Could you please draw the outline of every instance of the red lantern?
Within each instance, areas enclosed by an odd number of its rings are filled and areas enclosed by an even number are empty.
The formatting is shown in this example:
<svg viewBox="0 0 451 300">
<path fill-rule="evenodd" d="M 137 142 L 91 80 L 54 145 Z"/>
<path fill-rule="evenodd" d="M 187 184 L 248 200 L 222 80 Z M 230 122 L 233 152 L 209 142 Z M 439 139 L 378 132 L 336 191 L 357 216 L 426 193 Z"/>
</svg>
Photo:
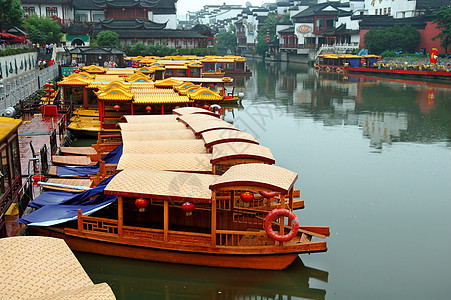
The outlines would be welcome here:
<svg viewBox="0 0 451 300">
<path fill-rule="evenodd" d="M 204 105 L 203 108 L 207 110 L 209 110 L 210 107 L 208 105 Z"/>
<path fill-rule="evenodd" d="M 150 202 L 146 199 L 142 198 L 137 198 L 135 201 L 135 206 L 138 208 L 139 212 L 144 212 L 146 209 L 149 203 Z"/>
<path fill-rule="evenodd" d="M 146 12 L 147 11 L 144 7 L 143 11 Z"/>
<path fill-rule="evenodd" d="M 125 8 L 122 8 L 122 11 L 125 11 Z"/>
<path fill-rule="evenodd" d="M 172 39 L 169 38 L 166 40 L 170 41 Z"/>
<path fill-rule="evenodd" d="M 154 38 L 151 38 L 151 41 L 154 41 Z"/>
<path fill-rule="evenodd" d="M 240 194 L 240 198 L 243 202 L 248 203 L 252 202 L 254 199 L 254 194 L 249 192 L 244 192 Z"/>
<path fill-rule="evenodd" d="M 54 85 L 55 84 L 51 83 L 50 82 L 49 87 L 54 87 Z M 52 60 L 53 60 L 53 59 L 52 58 Z"/>
<path fill-rule="evenodd" d="M 134 38 L 134 41 L 137 41 L 137 38 Z"/>
<path fill-rule="evenodd" d="M 45 94 L 45 97 L 49 98 L 47 97 L 51 96 L 49 94 Z"/>
<path fill-rule="evenodd" d="M 48 93 L 50 89 L 48 88 L 44 90 L 46 91 L 44 92 L 47 92 Z"/>
<path fill-rule="evenodd" d="M 180 40 L 184 41 L 186 39 L 183 38 Z"/>
<path fill-rule="evenodd" d="M 45 87 L 49 87 L 51 85 L 49 83 L 45 83 Z"/>
<path fill-rule="evenodd" d="M 120 107 L 120 105 L 114 105 L 114 107 L 113 108 L 117 111 L 119 111 Z"/>
<path fill-rule="evenodd" d="M 150 111 L 151 113 L 152 108 L 150 106 L 146 106 L 145 110 L 149 113 Z"/>
<path fill-rule="evenodd" d="M 193 41 L 196 39 L 192 38 L 192 42 Z"/>
<path fill-rule="evenodd" d="M 50 93 L 53 93 L 55 90 L 54 89 L 50 89 Z"/>
<path fill-rule="evenodd" d="M 194 210 L 195 209 L 195 205 L 194 204 L 189 202 L 186 202 L 182 204 L 182 209 L 186 214 L 186 216 L 190 216 Z"/>
<path fill-rule="evenodd" d="M 175 109 L 179 109 L 180 107 L 181 106 L 176 106 Z"/>
</svg>

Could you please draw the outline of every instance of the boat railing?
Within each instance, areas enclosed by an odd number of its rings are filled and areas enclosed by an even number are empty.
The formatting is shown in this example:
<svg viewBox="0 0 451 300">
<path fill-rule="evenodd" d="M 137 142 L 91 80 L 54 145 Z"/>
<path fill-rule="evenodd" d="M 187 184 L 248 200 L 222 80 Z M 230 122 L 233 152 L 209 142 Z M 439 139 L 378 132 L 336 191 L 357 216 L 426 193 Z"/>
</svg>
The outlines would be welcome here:
<svg viewBox="0 0 451 300">
<path fill-rule="evenodd" d="M 216 230 L 216 247 L 250 247 L 271 246 L 276 245 L 276 241 L 269 238 L 264 230 L 258 231 L 240 231 L 220 230 Z"/>
</svg>

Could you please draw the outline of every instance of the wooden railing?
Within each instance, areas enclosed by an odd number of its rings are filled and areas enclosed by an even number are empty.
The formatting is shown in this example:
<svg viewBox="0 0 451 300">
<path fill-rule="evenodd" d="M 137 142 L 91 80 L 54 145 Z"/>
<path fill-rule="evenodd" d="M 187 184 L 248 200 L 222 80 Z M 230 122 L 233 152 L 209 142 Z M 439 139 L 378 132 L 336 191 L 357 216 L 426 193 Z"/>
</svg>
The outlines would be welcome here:
<svg viewBox="0 0 451 300">
<path fill-rule="evenodd" d="M 258 232 L 246 231 L 236 231 L 220 230 L 216 230 L 216 242 L 218 247 L 248 247 L 269 246 L 276 245 L 276 242 L 268 237 L 265 231 Z"/>
</svg>

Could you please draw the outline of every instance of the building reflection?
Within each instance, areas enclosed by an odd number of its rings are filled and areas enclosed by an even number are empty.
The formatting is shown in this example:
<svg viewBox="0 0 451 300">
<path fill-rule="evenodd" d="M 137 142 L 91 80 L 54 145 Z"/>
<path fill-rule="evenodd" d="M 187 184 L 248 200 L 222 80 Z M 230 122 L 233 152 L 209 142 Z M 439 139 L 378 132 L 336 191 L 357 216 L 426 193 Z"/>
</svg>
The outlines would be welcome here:
<svg viewBox="0 0 451 300">
<path fill-rule="evenodd" d="M 379 149 L 385 144 L 390 144 L 397 141 L 420 142 L 427 140 L 443 140 L 443 136 L 448 136 L 445 122 L 450 118 L 436 117 L 445 111 L 449 111 L 449 101 L 444 100 L 451 97 L 451 85 L 437 81 L 421 81 L 417 78 L 412 79 L 368 76 L 330 72 L 320 72 L 299 64 L 281 63 L 261 64 L 257 63 L 254 75 L 257 83 L 256 92 L 260 98 L 272 99 L 277 108 L 284 110 L 298 118 L 312 118 L 317 121 L 322 121 L 325 126 L 358 126 L 362 128 L 362 135 L 370 140 L 370 146 Z M 435 124 L 438 120 L 444 124 Z"/>
<path fill-rule="evenodd" d="M 309 280 L 314 279 L 324 282 L 328 282 L 328 272 L 305 266 L 299 257 L 288 269 L 281 271 L 268 271 L 237 269 L 204 267 L 151 262 L 81 253 L 75 253 L 78 259 L 94 282 L 106 282 L 112 287 L 117 299 L 222 299 L 287 299 L 294 297 L 309 299 L 325 299 L 326 290 L 310 287 Z"/>
</svg>

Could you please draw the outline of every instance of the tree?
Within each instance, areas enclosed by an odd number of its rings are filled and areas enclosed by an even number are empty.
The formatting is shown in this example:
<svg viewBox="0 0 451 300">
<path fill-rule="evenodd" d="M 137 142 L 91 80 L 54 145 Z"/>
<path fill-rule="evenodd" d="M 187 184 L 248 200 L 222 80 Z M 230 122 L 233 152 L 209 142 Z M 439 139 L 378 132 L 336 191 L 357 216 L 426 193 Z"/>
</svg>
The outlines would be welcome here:
<svg viewBox="0 0 451 300">
<path fill-rule="evenodd" d="M 0 29 L 2 24 L 11 24 L 17 26 L 22 26 L 24 12 L 21 6 L 21 4 L 20 0 L 0 0 Z"/>
<path fill-rule="evenodd" d="M 364 37 L 364 42 L 367 47 L 371 53 L 379 54 L 386 50 L 401 50 L 412 53 L 416 51 L 416 48 L 421 38 L 420 33 L 416 29 L 409 25 L 400 26 L 396 24 L 394 27 L 390 27 L 383 30 L 381 29 L 373 29 L 366 33 Z"/>
<path fill-rule="evenodd" d="M 275 41 L 276 37 L 276 26 L 278 22 L 278 18 L 276 13 L 274 12 L 270 12 L 272 13 L 269 13 L 263 25 L 259 28 L 257 38 L 256 52 L 259 54 L 263 56 L 267 52 L 269 48 L 269 44 Z M 267 34 L 269 28 L 269 41 L 267 41 Z"/>
<path fill-rule="evenodd" d="M 119 44 L 119 36 L 116 32 L 110 31 L 103 31 L 97 34 L 96 41 L 99 46 L 108 47 L 117 47 Z"/>
<path fill-rule="evenodd" d="M 61 32 L 61 27 L 56 20 L 52 20 L 48 17 L 42 18 L 34 14 L 27 17 L 24 23 L 24 27 L 28 35 L 30 40 L 35 43 L 47 44 L 52 43 L 59 43 L 63 35 Z"/>
<path fill-rule="evenodd" d="M 437 24 L 436 28 L 441 30 L 441 32 L 436 36 L 431 39 L 435 41 L 438 37 L 440 40 L 440 45 L 445 48 L 446 55 L 447 53 L 448 55 L 448 47 L 451 43 L 451 6 L 443 6 L 437 11 L 435 13 L 436 18 L 433 23 Z"/>
<path fill-rule="evenodd" d="M 218 41 L 218 45 L 222 45 L 225 48 L 229 50 L 234 54 L 236 53 L 237 41 L 236 35 L 235 32 L 236 32 L 235 28 L 233 24 L 230 24 L 228 31 L 222 30 L 218 33 L 217 37 Z"/>
</svg>

